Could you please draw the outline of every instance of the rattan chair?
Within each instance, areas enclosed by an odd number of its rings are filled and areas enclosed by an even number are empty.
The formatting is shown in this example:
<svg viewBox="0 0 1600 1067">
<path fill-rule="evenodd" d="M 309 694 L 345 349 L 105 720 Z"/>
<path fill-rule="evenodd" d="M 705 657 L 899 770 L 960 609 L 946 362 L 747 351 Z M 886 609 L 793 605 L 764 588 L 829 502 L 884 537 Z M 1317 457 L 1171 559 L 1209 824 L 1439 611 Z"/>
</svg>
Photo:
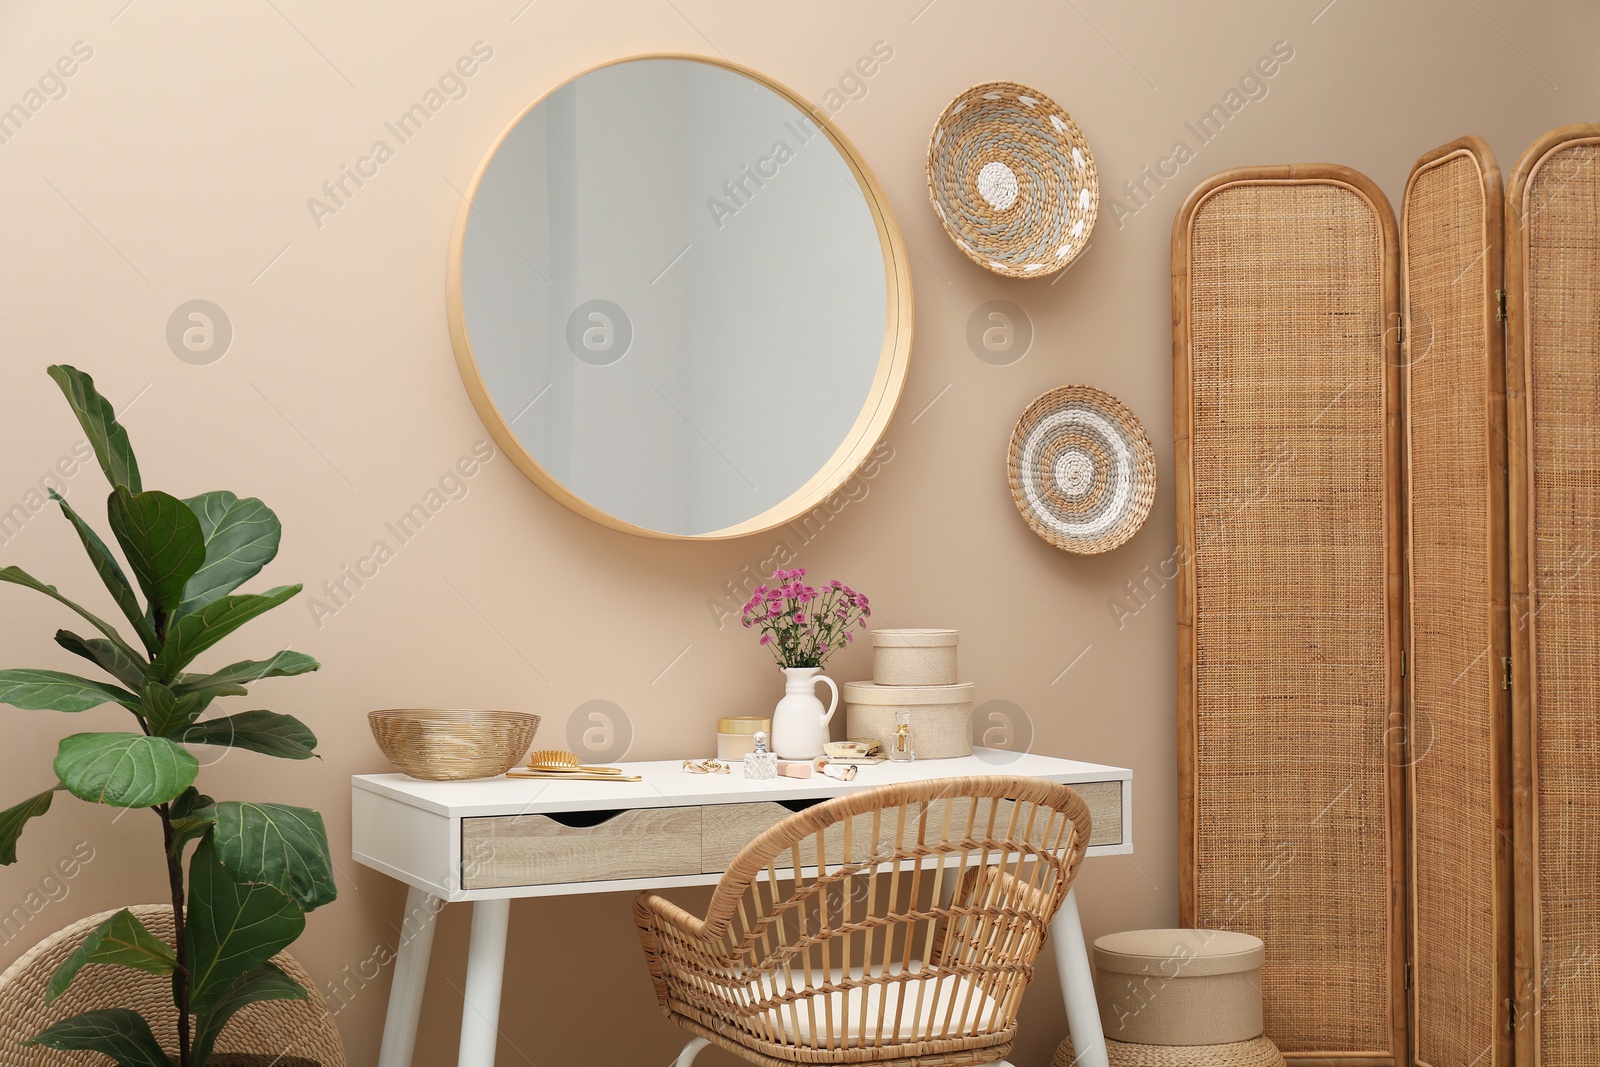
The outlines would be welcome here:
<svg viewBox="0 0 1600 1067">
<path fill-rule="evenodd" d="M 108 1007 L 129 1007 L 143 1013 L 165 1044 L 173 1041 L 177 1016 L 169 978 L 120 967 L 91 965 L 83 969 L 65 994 L 46 1006 L 45 990 L 53 973 L 98 925 L 114 913 L 109 911 L 73 923 L 33 947 L 0 976 L 0 1067 L 83 1067 L 110 1062 L 99 1053 L 67 1052 L 20 1044 L 56 1021 L 81 1012 Z M 306 1001 L 271 1001 L 249 1005 L 233 1016 L 217 1043 L 216 1053 L 263 1055 L 266 1063 L 293 1058 L 315 1061 L 325 1067 L 347 1067 L 340 1036 L 331 1013 L 311 976 L 288 953 L 279 953 L 272 962 L 309 991 Z M 170 905 L 140 905 L 129 908 L 156 937 L 172 943 L 173 923 Z"/>
<path fill-rule="evenodd" d="M 637 897 L 635 916 L 660 1004 L 670 1019 L 696 1036 L 677 1058 L 686 1067 L 712 1042 L 755 1064 L 877 1064 L 898 1067 L 948 1067 L 1003 1062 L 1012 1047 L 1018 1008 L 1052 918 L 1066 897 L 1090 838 L 1090 816 L 1082 798 L 1069 787 L 1036 779 L 996 776 L 888 786 L 830 800 L 783 819 L 740 852 L 717 886 L 704 921 L 652 892 Z"/>
</svg>

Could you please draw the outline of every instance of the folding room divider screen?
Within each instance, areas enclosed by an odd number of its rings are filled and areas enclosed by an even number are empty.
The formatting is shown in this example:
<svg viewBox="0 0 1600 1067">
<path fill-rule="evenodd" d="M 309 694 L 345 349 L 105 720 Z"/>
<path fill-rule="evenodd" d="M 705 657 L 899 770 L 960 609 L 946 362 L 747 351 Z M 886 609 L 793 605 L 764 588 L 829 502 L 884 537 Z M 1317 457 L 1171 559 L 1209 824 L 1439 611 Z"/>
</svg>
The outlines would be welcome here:
<svg viewBox="0 0 1600 1067">
<path fill-rule="evenodd" d="M 1202 183 L 1179 213 L 1173 241 L 1175 396 L 1180 553 L 1179 662 L 1182 921 L 1250 931 L 1268 942 L 1264 989 L 1267 1031 L 1291 1059 L 1442 1067 L 1600 1065 L 1600 503 L 1600 129 L 1559 129 L 1528 150 L 1506 199 L 1488 146 L 1468 137 L 1422 156 L 1407 181 L 1398 228 L 1384 196 L 1362 175 L 1336 166 L 1244 168 Z"/>
<path fill-rule="evenodd" d="M 1562 1067 L 1600 1063 L 1600 202 L 1600 125 L 1557 129 L 1532 145 L 1510 182 L 1507 275 L 1510 304 L 1508 376 L 1513 447 L 1511 513 L 1516 780 L 1517 1062 Z"/>
</svg>

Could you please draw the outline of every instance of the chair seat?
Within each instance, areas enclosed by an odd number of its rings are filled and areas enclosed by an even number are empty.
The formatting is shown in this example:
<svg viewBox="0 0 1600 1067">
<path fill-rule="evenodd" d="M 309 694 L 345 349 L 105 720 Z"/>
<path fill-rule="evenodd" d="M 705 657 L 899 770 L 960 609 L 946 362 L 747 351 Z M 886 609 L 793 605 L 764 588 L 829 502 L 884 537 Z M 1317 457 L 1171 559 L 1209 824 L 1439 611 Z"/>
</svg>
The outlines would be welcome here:
<svg viewBox="0 0 1600 1067">
<path fill-rule="evenodd" d="M 907 978 L 899 977 L 808 996 L 766 1013 L 768 1021 L 790 1042 L 828 1046 L 830 1035 L 834 1043 L 906 1043 L 919 1040 L 929 1033 L 943 1031 L 948 1018 L 948 1036 L 974 1036 L 995 1029 L 998 1004 L 968 978 L 943 974 Z M 844 979 L 844 971 L 835 967 L 827 985 L 838 986 Z M 789 991 L 789 983 L 784 976 L 777 977 L 778 995 Z M 806 986 L 804 971 L 794 975 L 794 984 Z M 861 980 L 863 968 L 851 968 L 850 978 Z M 915 975 L 921 969 L 914 963 L 908 973 Z M 762 998 L 762 991 L 752 988 L 753 996 Z M 817 1036 L 813 1042 L 813 1017 Z M 905 1016 L 899 1015 L 904 1002 Z"/>
</svg>

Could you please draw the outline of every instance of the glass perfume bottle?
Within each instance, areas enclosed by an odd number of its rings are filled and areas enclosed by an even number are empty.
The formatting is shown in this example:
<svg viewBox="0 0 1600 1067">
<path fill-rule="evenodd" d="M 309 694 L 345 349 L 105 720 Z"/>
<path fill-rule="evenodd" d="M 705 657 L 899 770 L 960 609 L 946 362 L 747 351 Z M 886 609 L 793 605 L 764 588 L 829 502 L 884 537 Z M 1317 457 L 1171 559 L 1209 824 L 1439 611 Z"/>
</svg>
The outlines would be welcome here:
<svg viewBox="0 0 1600 1067">
<path fill-rule="evenodd" d="M 768 735 L 763 731 L 759 731 L 754 734 L 755 751 L 744 755 L 744 775 L 747 780 L 768 780 L 776 777 L 777 757 L 767 749 Z"/>
<path fill-rule="evenodd" d="M 914 761 L 915 755 L 913 740 L 911 734 L 910 714 L 908 710 L 896 710 L 896 730 L 890 741 L 887 755 L 889 760 L 895 762 L 907 762 Z"/>
</svg>

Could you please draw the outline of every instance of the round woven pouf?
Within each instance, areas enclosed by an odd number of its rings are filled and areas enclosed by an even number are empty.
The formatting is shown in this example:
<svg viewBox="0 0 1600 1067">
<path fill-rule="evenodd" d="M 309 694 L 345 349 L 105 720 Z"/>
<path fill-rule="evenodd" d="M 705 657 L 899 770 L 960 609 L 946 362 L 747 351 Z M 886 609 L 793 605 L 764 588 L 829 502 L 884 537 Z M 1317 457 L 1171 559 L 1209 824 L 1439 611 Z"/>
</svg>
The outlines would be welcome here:
<svg viewBox="0 0 1600 1067">
<path fill-rule="evenodd" d="M 1028 407 L 1014 429 L 1008 456 L 1008 476 L 1015 504 L 1030 527 L 1042 538 L 1063 551 L 1093 555 L 1120 546 L 1137 532 L 1149 514 L 1157 486 L 1153 446 L 1137 417 L 1111 394 L 1088 386 L 1065 386 L 1043 394 Z"/>
<path fill-rule="evenodd" d="M 1043 93 L 1013 82 L 988 82 L 968 89 L 948 105 L 935 124 L 926 161 L 929 196 L 946 232 L 968 258 L 997 274 L 1018 278 L 1050 275 L 1068 266 L 1087 245 L 1098 211 L 1098 175 L 1088 145 L 1069 114 Z"/>
<path fill-rule="evenodd" d="M 1264 1036 L 1252 1040 L 1213 1045 L 1165 1046 L 1126 1043 L 1108 1039 L 1105 1043 L 1109 1064 L 1113 1067 L 1284 1067 L 1285 1060 L 1273 1042 Z M 1051 1067 L 1072 1067 L 1076 1056 L 1069 1037 L 1060 1044 L 1052 1060 Z"/>
</svg>

